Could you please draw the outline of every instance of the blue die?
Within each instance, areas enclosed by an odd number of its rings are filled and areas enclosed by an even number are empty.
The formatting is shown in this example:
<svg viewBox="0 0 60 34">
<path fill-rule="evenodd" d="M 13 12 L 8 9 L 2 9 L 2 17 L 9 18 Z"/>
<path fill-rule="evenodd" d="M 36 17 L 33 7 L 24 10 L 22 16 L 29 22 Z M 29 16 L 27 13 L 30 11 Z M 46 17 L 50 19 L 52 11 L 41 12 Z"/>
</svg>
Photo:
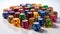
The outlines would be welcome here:
<svg viewBox="0 0 60 34">
<path fill-rule="evenodd" d="M 28 14 L 26 13 L 30 11 L 29 10 L 25 10 L 25 14 Z"/>
<path fill-rule="evenodd" d="M 40 26 L 43 26 L 44 22 L 44 18 L 38 18 L 38 23 L 39 21 Z"/>
<path fill-rule="evenodd" d="M 34 22 L 33 25 L 33 27 L 32 27 L 34 31 L 39 31 L 40 29 L 40 27 L 39 22 Z"/>
<path fill-rule="evenodd" d="M 3 16 L 6 20 L 8 17 L 8 12 L 3 12 Z"/>
<path fill-rule="evenodd" d="M 42 10 L 38 10 L 39 14 L 40 14 L 41 18 L 45 18 L 43 17 L 47 15 L 47 12 Z"/>
</svg>

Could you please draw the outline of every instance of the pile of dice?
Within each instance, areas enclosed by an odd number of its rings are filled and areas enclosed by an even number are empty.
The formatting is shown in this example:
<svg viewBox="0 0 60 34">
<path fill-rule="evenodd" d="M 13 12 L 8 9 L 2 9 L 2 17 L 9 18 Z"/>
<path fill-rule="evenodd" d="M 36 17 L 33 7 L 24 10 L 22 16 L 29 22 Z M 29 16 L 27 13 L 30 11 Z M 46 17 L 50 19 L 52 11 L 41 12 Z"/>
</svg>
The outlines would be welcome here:
<svg viewBox="0 0 60 34">
<path fill-rule="evenodd" d="M 21 27 L 27 29 L 31 28 L 35 30 L 35 31 L 39 31 L 40 27 L 45 27 L 45 28 L 49 27 L 47 28 L 52 27 L 53 23 L 56 23 L 57 19 L 57 12 L 55 11 L 53 11 L 53 7 L 49 7 L 48 5 L 43 5 L 42 7 L 42 4 L 20 4 L 20 6 L 10 6 L 9 9 L 3 9 L 3 17 L 8 20 L 8 22 L 12 24 L 17 27 Z"/>
</svg>

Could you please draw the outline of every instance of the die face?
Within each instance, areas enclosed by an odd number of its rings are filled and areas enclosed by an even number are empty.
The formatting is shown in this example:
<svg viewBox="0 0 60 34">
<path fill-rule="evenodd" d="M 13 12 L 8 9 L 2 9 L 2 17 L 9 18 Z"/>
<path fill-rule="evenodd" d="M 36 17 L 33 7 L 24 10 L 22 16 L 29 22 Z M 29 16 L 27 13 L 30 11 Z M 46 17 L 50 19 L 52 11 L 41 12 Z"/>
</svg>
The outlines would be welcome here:
<svg viewBox="0 0 60 34">
<path fill-rule="evenodd" d="M 57 19 L 55 16 L 52 20 L 52 21 L 56 23 Z"/>
<path fill-rule="evenodd" d="M 35 20 L 29 20 L 30 27 L 31 25 L 32 27 L 32 25 L 34 21 Z"/>
<path fill-rule="evenodd" d="M 20 18 L 13 18 L 12 23 L 13 25 L 17 27 L 21 27 L 20 23 L 21 23 L 19 19 Z"/>
<path fill-rule="evenodd" d="M 32 26 L 33 28 L 33 30 L 38 31 L 40 30 L 40 26 L 39 22 L 34 22 Z"/>
<path fill-rule="evenodd" d="M 25 21 L 22 21 L 23 26 L 22 24 L 23 28 L 28 29 L 29 28 L 29 24 L 28 21 L 24 20 Z"/>
<path fill-rule="evenodd" d="M 34 18 L 29 18 L 29 20 L 28 21 L 30 26 L 32 27 L 32 26 L 34 22 Z"/>
<path fill-rule="evenodd" d="M 42 18 L 38 18 L 38 23 L 39 21 L 40 26 L 43 26 L 44 22 L 44 19 Z"/>
<path fill-rule="evenodd" d="M 25 12 L 24 14 L 20 14 L 19 18 L 22 20 L 26 19 L 26 17 Z"/>
<path fill-rule="evenodd" d="M 53 15 L 50 15 L 51 20 L 54 22 L 58 21 L 57 20 L 56 15 L 52 14 Z"/>
<path fill-rule="evenodd" d="M 24 28 L 29 28 L 29 24 L 25 22 L 24 25 L 23 29 Z"/>
<path fill-rule="evenodd" d="M 48 14 L 47 13 L 47 12 L 42 10 L 38 10 L 39 14 L 44 15 Z"/>
<path fill-rule="evenodd" d="M 39 16 L 38 12 L 33 12 L 33 18 L 37 18 Z"/>
<path fill-rule="evenodd" d="M 16 23 L 20 23 L 20 20 L 15 20 L 12 22 Z"/>
<path fill-rule="evenodd" d="M 32 17 L 32 13 L 28 14 L 28 12 L 26 15 L 27 19 L 31 18 Z"/>
<path fill-rule="evenodd" d="M 8 17 L 8 12 L 4 12 L 3 15 L 3 16 L 6 20 Z"/>
<path fill-rule="evenodd" d="M 46 27 L 49 27 L 47 28 L 52 27 L 52 23 L 53 24 L 51 20 L 48 18 L 46 20 Z"/>
<path fill-rule="evenodd" d="M 31 11 L 29 10 L 25 10 L 25 14 L 26 14 Z"/>
<path fill-rule="evenodd" d="M 13 15 L 9 15 L 8 18 L 9 23 L 12 23 L 13 17 L 14 19 Z"/>
<path fill-rule="evenodd" d="M 35 31 L 39 31 L 40 27 L 40 25 L 38 23 L 37 25 L 33 24 L 33 28 Z"/>
</svg>

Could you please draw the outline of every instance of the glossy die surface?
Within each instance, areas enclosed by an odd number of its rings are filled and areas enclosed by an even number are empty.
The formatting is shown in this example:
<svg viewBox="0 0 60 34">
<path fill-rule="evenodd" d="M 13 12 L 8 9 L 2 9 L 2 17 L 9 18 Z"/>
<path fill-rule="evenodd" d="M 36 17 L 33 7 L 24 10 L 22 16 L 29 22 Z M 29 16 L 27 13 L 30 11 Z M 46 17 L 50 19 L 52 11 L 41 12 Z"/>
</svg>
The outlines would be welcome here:
<svg viewBox="0 0 60 34">
<path fill-rule="evenodd" d="M 34 22 L 33 27 L 34 32 L 35 31 L 39 31 L 40 29 L 40 27 L 39 22 Z"/>
</svg>

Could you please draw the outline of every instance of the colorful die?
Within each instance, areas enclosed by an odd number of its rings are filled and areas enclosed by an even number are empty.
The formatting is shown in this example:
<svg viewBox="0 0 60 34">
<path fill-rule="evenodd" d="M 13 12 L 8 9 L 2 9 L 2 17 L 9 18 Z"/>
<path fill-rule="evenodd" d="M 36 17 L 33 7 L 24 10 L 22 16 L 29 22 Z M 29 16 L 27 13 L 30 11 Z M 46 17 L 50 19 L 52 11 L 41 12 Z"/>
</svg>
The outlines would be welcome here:
<svg viewBox="0 0 60 34">
<path fill-rule="evenodd" d="M 9 23 L 12 23 L 12 21 L 14 17 L 13 15 L 9 15 L 8 18 Z"/>
<path fill-rule="evenodd" d="M 42 17 L 38 18 L 38 23 L 39 21 L 40 26 L 43 26 L 44 22 L 44 18 L 40 18 Z"/>
<path fill-rule="evenodd" d="M 25 13 L 21 13 L 19 16 L 19 19 L 23 20 L 27 18 L 26 17 Z"/>
<path fill-rule="evenodd" d="M 51 28 L 53 24 L 50 18 L 49 17 L 48 15 L 46 18 L 46 22 L 44 23 L 44 27 L 50 28 L 50 26 Z"/>
<path fill-rule="evenodd" d="M 29 10 L 25 10 L 25 14 L 27 14 L 27 12 L 31 12 Z"/>
<path fill-rule="evenodd" d="M 22 27 L 26 29 L 29 29 L 29 25 L 28 20 L 24 19 L 26 20 L 22 20 Z"/>
<path fill-rule="evenodd" d="M 57 18 L 55 14 L 52 14 L 49 16 L 53 23 L 54 21 L 56 24 Z"/>
<path fill-rule="evenodd" d="M 13 25 L 20 28 L 22 26 L 20 24 L 21 22 L 19 18 L 13 18 L 12 23 Z"/>
<path fill-rule="evenodd" d="M 39 31 L 41 29 L 39 23 L 40 22 L 34 22 L 33 26 L 32 27 L 34 31 Z"/>
<path fill-rule="evenodd" d="M 47 12 L 42 10 L 38 10 L 39 14 L 41 17 L 41 18 L 45 18 L 43 17 L 47 15 Z"/>
<path fill-rule="evenodd" d="M 32 12 L 27 12 L 26 17 L 28 18 L 26 19 L 32 18 L 33 14 L 32 16 Z"/>
<path fill-rule="evenodd" d="M 6 20 L 8 18 L 8 14 L 10 13 L 7 12 L 3 12 L 3 16 Z"/>
<path fill-rule="evenodd" d="M 31 28 L 34 22 L 34 18 L 29 18 L 29 24 Z"/>
<path fill-rule="evenodd" d="M 38 12 L 33 12 L 33 18 L 37 18 L 39 16 Z"/>
</svg>

